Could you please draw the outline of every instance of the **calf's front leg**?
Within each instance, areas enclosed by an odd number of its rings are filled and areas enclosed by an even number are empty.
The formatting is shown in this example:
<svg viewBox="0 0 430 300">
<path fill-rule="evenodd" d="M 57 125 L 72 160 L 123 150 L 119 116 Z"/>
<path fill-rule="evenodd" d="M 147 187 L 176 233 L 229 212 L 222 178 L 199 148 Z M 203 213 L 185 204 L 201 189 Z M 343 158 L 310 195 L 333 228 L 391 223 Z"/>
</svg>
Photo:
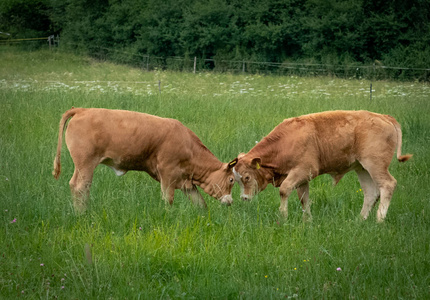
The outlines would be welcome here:
<svg viewBox="0 0 430 300">
<path fill-rule="evenodd" d="M 287 177 L 282 183 L 279 188 L 281 200 L 280 207 L 279 209 L 282 215 L 286 218 L 288 217 L 288 198 L 293 190 L 297 187 L 304 186 L 299 192 L 305 192 L 308 185 L 307 174 L 299 170 L 292 170 Z M 308 206 L 306 202 L 305 207 Z"/>
<path fill-rule="evenodd" d="M 202 196 L 195 185 L 194 185 L 190 188 L 183 188 L 182 190 L 185 195 L 193 202 L 193 204 L 202 208 L 206 208 L 207 206 Z"/>
<path fill-rule="evenodd" d="M 303 221 L 310 221 L 312 220 L 311 209 L 310 211 L 311 202 L 309 198 L 309 183 L 307 182 L 297 188 L 297 193 L 302 205 L 303 215 Z"/>
<path fill-rule="evenodd" d="M 170 182 L 166 182 L 166 180 L 161 179 L 161 185 L 162 197 L 164 200 L 166 204 L 172 205 L 174 200 L 174 193 L 175 189 Z"/>
</svg>

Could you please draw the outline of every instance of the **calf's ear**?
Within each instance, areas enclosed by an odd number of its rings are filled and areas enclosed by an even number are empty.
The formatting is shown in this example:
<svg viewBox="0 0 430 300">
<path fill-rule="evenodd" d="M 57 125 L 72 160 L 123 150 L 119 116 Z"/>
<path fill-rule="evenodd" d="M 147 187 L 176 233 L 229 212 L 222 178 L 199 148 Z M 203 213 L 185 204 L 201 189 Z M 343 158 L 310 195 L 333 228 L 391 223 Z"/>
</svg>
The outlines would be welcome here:
<svg viewBox="0 0 430 300">
<path fill-rule="evenodd" d="M 258 158 L 253 158 L 251 162 L 251 167 L 258 170 L 259 169 L 261 168 L 261 158 L 257 157 Z"/>
<path fill-rule="evenodd" d="M 228 169 L 230 169 L 234 167 L 237 163 L 238 162 L 238 158 L 235 158 L 235 159 L 228 163 Z"/>
</svg>

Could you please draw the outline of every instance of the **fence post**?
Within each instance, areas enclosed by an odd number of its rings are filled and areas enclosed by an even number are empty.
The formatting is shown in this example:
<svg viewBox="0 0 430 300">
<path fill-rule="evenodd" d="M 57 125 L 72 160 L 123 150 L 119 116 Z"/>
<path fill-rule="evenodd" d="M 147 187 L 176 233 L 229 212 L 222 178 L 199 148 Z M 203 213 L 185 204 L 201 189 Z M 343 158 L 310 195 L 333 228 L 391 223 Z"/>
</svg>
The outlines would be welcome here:
<svg viewBox="0 0 430 300">
<path fill-rule="evenodd" d="M 373 66 L 373 70 L 370 81 L 370 101 L 372 101 L 372 81 L 375 79 L 376 75 L 376 66 L 374 61 Z"/>
<path fill-rule="evenodd" d="M 243 66 L 242 71 L 244 74 L 245 70 L 245 60 L 243 60 Z"/>
<path fill-rule="evenodd" d="M 196 71 L 196 55 L 194 58 L 194 65 L 193 72 L 195 75 Z"/>
</svg>

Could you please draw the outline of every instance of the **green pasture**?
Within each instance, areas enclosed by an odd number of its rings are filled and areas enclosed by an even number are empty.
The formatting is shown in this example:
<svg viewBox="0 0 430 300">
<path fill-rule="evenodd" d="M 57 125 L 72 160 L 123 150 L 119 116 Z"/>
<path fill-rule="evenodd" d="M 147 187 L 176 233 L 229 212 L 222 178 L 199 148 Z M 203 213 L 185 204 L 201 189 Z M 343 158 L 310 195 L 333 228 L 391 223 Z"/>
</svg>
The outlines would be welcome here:
<svg viewBox="0 0 430 300">
<path fill-rule="evenodd" d="M 59 52 L 20 52 L 2 48 L 0 52 L 0 299 L 51 299 L 345 299 L 430 299 L 430 175 L 430 86 L 424 83 L 375 81 L 370 100 L 370 81 L 353 79 L 285 77 L 210 73 L 177 73 L 160 70 L 148 72 Z M 289 219 L 283 220 L 278 212 L 279 200 L 278 190 L 271 186 L 248 203 L 240 201 L 238 185 L 233 190 L 234 204 L 227 208 L 205 194 L 208 210 L 198 209 L 177 190 L 173 206 L 167 207 L 161 198 L 160 184 L 144 173 L 132 172 L 119 178 L 106 166 L 96 168 L 91 194 L 91 207 L 85 215 L 74 215 L 68 183 L 73 172 L 73 165 L 65 144 L 62 153 L 62 173 L 58 181 L 51 175 L 58 134 L 58 124 L 62 113 L 73 106 L 134 110 L 177 119 L 193 130 L 220 160 L 228 162 L 242 152 L 246 152 L 285 118 L 309 113 L 335 109 L 366 110 L 393 115 L 403 127 L 403 153 L 415 154 L 410 161 L 400 165 L 394 158 L 390 170 L 398 183 L 385 223 L 376 224 L 375 208 L 366 222 L 358 218 L 364 198 L 356 175 L 351 172 L 334 188 L 329 175 L 319 176 L 310 185 L 313 222 L 303 222 L 301 208 L 296 192 L 289 200 Z"/>
</svg>

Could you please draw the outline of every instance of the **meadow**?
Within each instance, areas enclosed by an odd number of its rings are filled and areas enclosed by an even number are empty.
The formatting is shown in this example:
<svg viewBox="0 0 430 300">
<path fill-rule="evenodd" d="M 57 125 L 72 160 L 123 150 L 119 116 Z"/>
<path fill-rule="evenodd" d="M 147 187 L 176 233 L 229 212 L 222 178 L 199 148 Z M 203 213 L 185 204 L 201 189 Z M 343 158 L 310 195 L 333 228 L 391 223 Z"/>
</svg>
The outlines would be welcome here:
<svg viewBox="0 0 430 300">
<path fill-rule="evenodd" d="M 260 75 L 217 73 L 183 73 L 158 70 L 149 72 L 66 53 L 45 51 L 23 52 L 8 48 L 0 48 L 0 299 L 53 299 L 388 299 L 430 299 L 430 175 L 430 88 L 429 83 L 374 81 L 371 100 L 368 80 L 325 77 L 284 77 Z M 394 159 L 389 170 L 398 182 L 385 223 L 376 223 L 376 208 L 366 222 L 358 218 L 364 198 L 355 173 L 348 173 L 335 188 L 329 175 L 322 175 L 310 183 L 313 222 L 303 222 L 301 207 L 295 192 L 289 202 L 289 217 L 286 221 L 279 215 L 279 191 L 270 186 L 249 202 L 241 202 L 237 184 L 233 190 L 234 203 L 228 208 L 204 193 L 208 210 L 197 208 L 177 190 L 173 206 L 167 207 L 161 197 L 160 185 L 145 173 L 133 172 L 118 178 L 108 167 L 100 166 L 96 169 L 91 192 L 91 208 L 83 215 L 76 215 L 73 210 L 68 183 L 73 172 L 73 164 L 65 145 L 62 154 L 62 173 L 58 181 L 51 175 L 58 134 L 58 124 L 62 113 L 73 106 L 134 110 L 177 119 L 194 131 L 208 148 L 222 161 L 229 162 L 241 152 L 246 152 L 285 118 L 327 110 L 344 109 L 353 110 L 364 109 L 394 116 L 403 127 L 403 153 L 413 153 L 413 159 L 401 165 Z"/>
</svg>

